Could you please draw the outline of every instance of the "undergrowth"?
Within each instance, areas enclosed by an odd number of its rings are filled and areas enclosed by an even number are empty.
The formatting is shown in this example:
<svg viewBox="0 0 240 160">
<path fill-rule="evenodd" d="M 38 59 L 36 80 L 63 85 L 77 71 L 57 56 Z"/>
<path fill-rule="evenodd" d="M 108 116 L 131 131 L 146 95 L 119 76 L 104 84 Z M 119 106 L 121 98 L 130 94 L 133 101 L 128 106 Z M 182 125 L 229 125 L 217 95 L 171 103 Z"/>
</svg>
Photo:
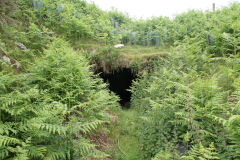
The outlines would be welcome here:
<svg viewBox="0 0 240 160">
<path fill-rule="evenodd" d="M 142 150 L 142 159 L 150 159 L 154 157 L 157 159 L 238 159 L 239 138 L 236 137 L 236 133 L 234 129 L 238 118 L 238 101 L 236 97 L 239 87 L 234 84 L 239 82 L 238 69 L 239 65 L 236 63 L 236 59 L 230 58 L 212 58 L 207 54 L 195 55 L 189 51 L 180 51 L 176 48 L 171 56 L 158 62 L 152 73 L 144 73 L 140 79 L 135 82 L 132 88 L 132 105 L 141 115 L 138 121 L 139 125 L 138 133 L 139 143 Z M 234 128 L 230 128 L 235 124 Z"/>
<path fill-rule="evenodd" d="M 106 111 L 111 107 L 118 106 L 117 102 L 118 98 L 110 94 L 102 80 L 93 75 L 89 70 L 88 61 L 78 52 L 73 51 L 69 45 L 62 40 L 56 39 L 48 47 L 44 52 L 46 58 L 38 61 L 35 65 L 30 68 L 27 73 L 23 73 L 15 75 L 1 72 L 1 77 L 0 116 L 1 123 L 0 142 L 0 159 L 7 159 L 11 158 L 20 159 L 85 159 L 89 157 L 95 158 L 106 157 L 106 154 L 96 149 L 87 135 L 96 130 L 102 129 L 109 121 L 109 117 Z"/>
<path fill-rule="evenodd" d="M 12 1 L 0 0 L 0 9 L 0 159 L 33 160 L 48 160 L 101 159 L 108 158 L 129 160 L 134 159 L 182 159 L 186 160 L 199 159 L 221 159 L 225 160 L 240 159 L 240 110 L 239 48 L 240 24 L 239 13 L 240 3 L 235 3 L 214 12 L 208 11 L 204 12 L 191 10 L 185 13 L 178 15 L 172 20 L 166 17 L 156 17 L 146 20 L 133 20 L 126 15 L 115 10 L 107 12 L 100 10 L 95 4 L 90 4 L 83 0 L 16 0 Z M 107 89 L 107 85 L 91 71 L 103 68 L 103 72 L 110 72 L 120 67 L 130 68 L 139 73 L 139 78 L 134 83 L 131 89 L 132 95 L 131 104 L 133 109 L 126 111 L 119 111 L 119 121 L 115 128 L 111 125 L 109 111 L 119 107 L 119 98 Z M 101 150 L 90 136 L 102 131 L 106 131 L 109 127 L 113 145 L 113 150 Z M 125 43 L 127 47 L 120 49 L 112 48 L 115 43 Z M 20 64 L 20 69 L 15 67 Z"/>
</svg>

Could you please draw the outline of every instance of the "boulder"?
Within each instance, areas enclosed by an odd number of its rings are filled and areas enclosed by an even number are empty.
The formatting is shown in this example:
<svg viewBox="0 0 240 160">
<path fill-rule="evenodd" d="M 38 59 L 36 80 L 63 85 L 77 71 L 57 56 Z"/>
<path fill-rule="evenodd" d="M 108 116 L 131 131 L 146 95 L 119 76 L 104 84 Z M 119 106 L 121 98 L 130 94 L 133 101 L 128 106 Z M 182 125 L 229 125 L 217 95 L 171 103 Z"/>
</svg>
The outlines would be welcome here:
<svg viewBox="0 0 240 160">
<path fill-rule="evenodd" d="M 15 42 L 15 43 L 19 49 L 23 50 L 27 50 L 27 48 L 24 44 L 17 42 Z"/>
<path fill-rule="evenodd" d="M 12 66 L 12 68 L 13 68 L 19 71 L 21 70 L 21 64 L 16 60 L 9 56 L 4 50 L 0 49 L 0 58 L 4 60 L 6 62 Z"/>
<path fill-rule="evenodd" d="M 124 48 L 124 44 L 117 44 L 113 46 L 115 47 L 113 48 Z"/>
</svg>

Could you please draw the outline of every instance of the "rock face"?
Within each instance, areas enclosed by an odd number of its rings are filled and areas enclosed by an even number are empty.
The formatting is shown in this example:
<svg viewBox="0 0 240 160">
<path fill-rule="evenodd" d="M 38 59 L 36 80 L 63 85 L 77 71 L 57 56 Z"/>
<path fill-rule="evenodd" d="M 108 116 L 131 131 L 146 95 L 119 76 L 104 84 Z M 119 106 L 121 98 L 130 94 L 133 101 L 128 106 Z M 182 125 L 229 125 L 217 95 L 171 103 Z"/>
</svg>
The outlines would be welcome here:
<svg viewBox="0 0 240 160">
<path fill-rule="evenodd" d="M 113 48 L 124 48 L 124 44 L 117 44 L 113 46 L 115 47 Z"/>
<path fill-rule="evenodd" d="M 19 49 L 23 50 L 27 50 L 27 48 L 24 44 L 17 42 L 15 42 L 15 43 Z"/>
<path fill-rule="evenodd" d="M 10 64 L 11 62 L 10 58 L 4 55 L 2 57 L 4 61 Z"/>
<path fill-rule="evenodd" d="M 21 65 L 18 61 L 7 55 L 4 51 L 0 49 L 0 58 L 4 60 L 4 61 L 12 66 L 12 68 L 13 68 L 19 71 L 21 70 Z"/>
</svg>

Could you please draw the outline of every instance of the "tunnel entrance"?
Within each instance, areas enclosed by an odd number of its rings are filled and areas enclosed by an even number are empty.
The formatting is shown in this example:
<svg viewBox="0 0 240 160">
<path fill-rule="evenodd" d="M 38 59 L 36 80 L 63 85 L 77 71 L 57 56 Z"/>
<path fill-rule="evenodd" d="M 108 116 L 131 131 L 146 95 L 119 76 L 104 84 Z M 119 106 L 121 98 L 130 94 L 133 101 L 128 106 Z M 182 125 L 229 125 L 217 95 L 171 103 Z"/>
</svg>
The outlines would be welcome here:
<svg viewBox="0 0 240 160">
<path fill-rule="evenodd" d="M 100 77 L 104 79 L 104 83 L 105 82 L 109 84 L 109 89 L 117 94 L 120 98 L 120 103 L 123 107 L 128 108 L 130 107 L 131 92 L 127 90 L 131 87 L 133 81 L 136 77 L 136 74 L 132 72 L 132 70 L 128 68 L 121 68 L 121 69 L 114 71 L 111 73 L 97 72 L 100 73 Z"/>
</svg>

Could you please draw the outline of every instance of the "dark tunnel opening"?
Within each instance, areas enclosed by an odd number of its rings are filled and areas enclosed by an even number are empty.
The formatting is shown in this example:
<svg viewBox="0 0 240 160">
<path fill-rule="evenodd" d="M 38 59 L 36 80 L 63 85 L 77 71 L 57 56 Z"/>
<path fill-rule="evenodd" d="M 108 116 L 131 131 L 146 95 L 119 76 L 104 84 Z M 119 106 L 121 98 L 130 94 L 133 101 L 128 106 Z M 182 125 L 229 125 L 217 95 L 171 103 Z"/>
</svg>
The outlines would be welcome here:
<svg viewBox="0 0 240 160">
<path fill-rule="evenodd" d="M 120 104 L 125 108 L 130 108 L 130 106 L 131 92 L 127 90 L 131 87 L 133 81 L 136 77 L 136 75 L 131 69 L 127 68 L 121 68 L 121 69 L 114 71 L 110 73 L 105 73 L 101 71 L 97 72 L 100 73 L 100 77 L 103 78 L 104 82 L 105 82 L 109 84 L 109 89 L 115 93 L 120 97 Z"/>
</svg>

